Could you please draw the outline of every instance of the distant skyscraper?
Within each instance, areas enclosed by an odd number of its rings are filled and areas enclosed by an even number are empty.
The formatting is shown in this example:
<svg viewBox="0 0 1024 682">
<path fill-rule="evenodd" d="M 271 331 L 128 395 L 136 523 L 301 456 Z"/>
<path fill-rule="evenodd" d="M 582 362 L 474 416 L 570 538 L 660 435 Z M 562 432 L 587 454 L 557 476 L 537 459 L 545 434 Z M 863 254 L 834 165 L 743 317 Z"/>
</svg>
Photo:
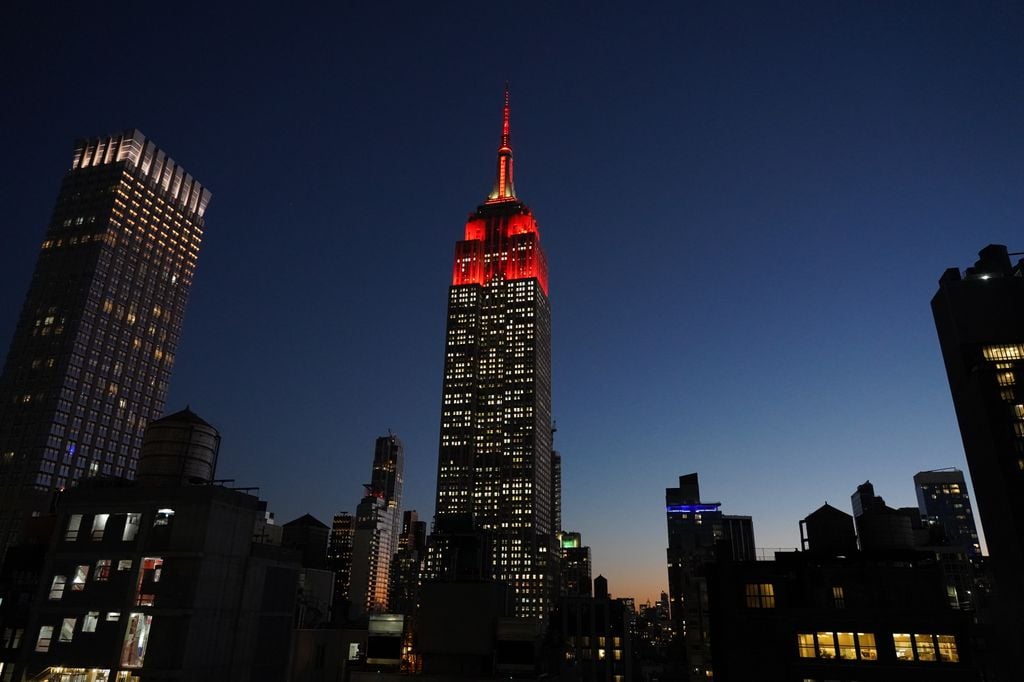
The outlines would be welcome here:
<svg viewBox="0 0 1024 682">
<path fill-rule="evenodd" d="M 1001 630 L 1008 638 L 1003 649 L 1007 654 L 1008 663 L 1019 662 L 1016 649 L 1024 638 L 1024 461 L 1024 262 L 1012 264 L 1005 245 L 989 245 L 979 253 L 979 260 L 962 274 L 956 267 L 944 271 L 931 304 L 967 461 L 975 491 L 975 498 L 990 553 L 1000 606 L 1006 607 Z"/>
<path fill-rule="evenodd" d="M 667 560 L 672 624 L 677 641 L 685 642 L 686 664 L 690 681 L 704 680 L 713 673 L 711 653 L 707 579 L 704 575 L 704 564 L 720 559 L 756 561 L 752 517 L 723 515 L 720 502 L 701 502 L 698 475 L 693 473 L 679 477 L 679 487 L 666 489 L 666 505 L 668 536 Z"/>
<path fill-rule="evenodd" d="M 413 614 L 418 603 L 420 578 L 422 571 L 426 545 L 426 523 L 418 520 L 418 515 L 415 509 L 403 512 L 402 528 L 398 543 L 398 549 L 392 560 L 390 576 L 389 597 L 389 609 L 390 613 Z"/>
<path fill-rule="evenodd" d="M 196 265 L 210 193 L 137 130 L 78 142 L 61 187 L 0 379 L 0 552 L 17 538 L 26 518 L 50 506 L 54 490 L 69 486 L 83 477 L 98 474 L 133 478 L 145 427 L 163 412 L 169 377 L 180 338 L 185 308 Z"/>
<path fill-rule="evenodd" d="M 355 526 L 355 519 L 352 514 L 345 512 L 340 512 L 333 517 L 327 550 L 327 568 L 335 573 L 334 604 L 340 605 L 348 601 L 352 560 L 353 542 Z M 347 612 L 347 607 L 336 606 L 336 608 L 344 608 Z"/>
<path fill-rule="evenodd" d="M 876 496 L 873 485 L 869 480 L 859 485 L 851 496 L 851 503 L 854 513 L 854 520 L 859 544 L 861 551 L 884 552 L 910 548 L 923 542 L 923 538 L 916 537 L 916 530 L 923 528 L 918 508 L 890 508 L 881 496 Z"/>
<path fill-rule="evenodd" d="M 552 501 L 550 322 L 547 268 L 536 221 L 530 209 L 517 198 L 513 183 L 508 96 L 506 91 L 502 136 L 498 154 L 496 183 L 487 200 L 468 217 L 464 239 L 456 244 L 452 284 L 449 290 L 435 522 L 429 545 L 428 576 L 435 579 L 455 578 L 466 565 L 473 564 L 481 575 L 512 585 L 518 596 L 516 615 L 546 619 L 555 589 L 552 556 L 555 550 Z M 468 561 L 465 542 L 475 532 L 481 560 Z"/>
<path fill-rule="evenodd" d="M 883 508 L 886 506 L 883 499 L 875 494 L 873 485 L 870 481 L 866 481 L 862 484 L 858 485 L 857 489 L 851 496 L 851 504 L 854 514 L 854 518 L 858 519 L 865 513 L 875 509 Z"/>
<path fill-rule="evenodd" d="M 561 531 L 557 534 L 559 550 L 560 596 L 567 596 L 592 595 L 592 576 L 591 553 L 590 547 L 582 545 L 581 533 L 575 532 L 567 532 Z"/>
<path fill-rule="evenodd" d="M 952 546 L 962 546 L 970 556 L 977 557 L 981 555 L 980 545 L 972 508 L 963 473 L 957 468 L 916 473 L 914 481 L 920 513 L 926 522 L 940 526 L 944 533 L 946 542 Z"/>
<path fill-rule="evenodd" d="M 402 515 L 402 520 L 401 531 L 398 543 L 399 549 L 414 549 L 422 553 L 425 551 L 426 543 L 426 522 L 420 521 L 416 510 L 407 510 Z"/>
<path fill-rule="evenodd" d="M 351 606 L 350 614 L 354 617 L 366 612 L 377 613 L 387 611 L 390 565 L 398 546 L 399 519 L 403 472 L 403 445 L 396 435 L 388 434 L 377 439 L 370 485 L 366 486 L 367 494 L 357 507 L 352 552 L 352 566 L 349 591 Z"/>
</svg>

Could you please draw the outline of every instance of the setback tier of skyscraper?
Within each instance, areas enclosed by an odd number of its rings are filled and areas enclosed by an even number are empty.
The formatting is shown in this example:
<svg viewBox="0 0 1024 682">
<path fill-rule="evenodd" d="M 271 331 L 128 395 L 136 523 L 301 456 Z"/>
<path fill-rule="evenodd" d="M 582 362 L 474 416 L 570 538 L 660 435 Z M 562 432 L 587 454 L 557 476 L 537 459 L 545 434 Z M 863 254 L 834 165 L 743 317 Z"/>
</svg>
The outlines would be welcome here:
<svg viewBox="0 0 1024 682">
<path fill-rule="evenodd" d="M 434 531 L 429 542 L 427 578 L 440 579 L 475 576 L 495 579 L 511 585 L 517 593 L 517 615 L 541 618 L 547 617 L 554 591 L 554 493 L 552 482 L 550 326 L 547 267 L 536 221 L 530 209 L 517 198 L 513 182 L 513 160 L 510 140 L 508 94 L 506 90 L 501 146 L 498 151 L 497 178 L 489 198 L 468 217 L 464 239 L 456 244 L 452 284 L 449 290 Z"/>
<path fill-rule="evenodd" d="M 162 414 L 171 370 L 180 338 L 185 309 L 198 255 L 210 193 L 141 133 L 134 131 L 77 142 L 70 170 L 65 175 L 0 379 L 0 552 L 16 540 L 27 518 L 50 507 L 54 492 L 90 474 L 133 478 L 146 424 Z"/>
</svg>

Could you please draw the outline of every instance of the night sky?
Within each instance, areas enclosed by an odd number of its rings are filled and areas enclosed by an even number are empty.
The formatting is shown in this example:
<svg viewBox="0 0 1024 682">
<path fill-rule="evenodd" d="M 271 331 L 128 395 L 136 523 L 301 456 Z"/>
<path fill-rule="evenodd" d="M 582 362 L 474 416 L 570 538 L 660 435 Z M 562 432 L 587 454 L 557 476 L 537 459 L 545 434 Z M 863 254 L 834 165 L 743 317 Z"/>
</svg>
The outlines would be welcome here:
<svg viewBox="0 0 1024 682">
<path fill-rule="evenodd" d="M 966 465 L 928 303 L 944 268 L 969 265 L 989 242 L 1024 251 L 1024 5 L 1019 2 L 674 2 L 627 9 L 619 3 L 332 3 L 332 10 L 275 5 L 228 10 L 214 4 L 50 4 L 5 10 L 1 37 L 0 352 L 6 351 L 74 139 L 138 127 L 214 193 L 167 404 L 171 412 L 188 404 L 223 433 L 218 476 L 258 487 L 281 523 L 308 512 L 327 522 L 336 510 L 354 511 L 370 472 L 374 439 L 391 428 L 406 444 L 404 508 L 433 515 L 446 298 L 454 247 L 468 215 L 492 186 L 503 84 L 511 82 L 516 188 L 538 218 L 551 273 L 554 409 L 563 461 L 563 526 L 581 532 L 614 595 L 650 599 L 666 588 L 664 492 L 682 474 L 699 471 L 704 500 L 720 501 L 727 513 L 753 515 L 758 547 L 797 547 L 799 519 L 826 501 L 849 512 L 849 495 L 867 478 L 893 507 L 915 504 L 912 477 L 919 470 Z"/>
</svg>

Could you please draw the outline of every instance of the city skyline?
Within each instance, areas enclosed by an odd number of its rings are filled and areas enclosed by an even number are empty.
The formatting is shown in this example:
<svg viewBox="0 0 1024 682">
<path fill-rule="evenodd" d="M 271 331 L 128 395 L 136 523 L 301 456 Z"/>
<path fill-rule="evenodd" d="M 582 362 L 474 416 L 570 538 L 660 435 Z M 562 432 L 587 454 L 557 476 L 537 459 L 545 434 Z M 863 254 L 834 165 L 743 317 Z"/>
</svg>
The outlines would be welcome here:
<svg viewBox="0 0 1024 682">
<path fill-rule="evenodd" d="M 12 73 L 11 98 L 27 106 L 5 112 L 8 156 L 0 166 L 0 197 L 8 211 L 0 270 L 0 342 L 9 343 L 72 139 L 138 126 L 216 191 L 167 405 L 171 412 L 190 404 L 226 436 L 220 472 L 261 489 L 279 519 L 351 510 L 365 477 L 365 451 L 384 428 L 401 433 L 406 446 L 405 508 L 432 518 L 444 312 L 452 219 L 491 185 L 494 95 L 509 79 L 517 100 L 517 158 L 524 195 L 542 218 L 552 275 L 553 409 L 563 461 L 563 526 L 583 533 L 614 594 L 654 600 L 665 587 L 663 489 L 689 470 L 699 472 L 708 497 L 753 517 L 759 546 L 799 546 L 797 521 L 827 501 L 847 512 L 849 495 L 866 478 L 892 506 L 914 505 L 913 473 L 952 466 L 967 470 L 928 305 L 941 271 L 995 242 L 1020 251 L 1024 50 L 1019 9 L 941 5 L 871 8 L 665 8 L 625 14 L 540 7 L 516 17 L 408 13 L 394 18 L 370 7 L 319 17 L 285 14 L 270 31 L 260 11 L 244 17 L 210 8 L 201 27 L 148 7 L 132 15 L 178 49 L 138 62 L 122 59 L 116 32 L 77 8 L 56 17 L 25 8 L 4 48 Z M 522 47 L 500 56 L 487 48 L 487 26 L 520 35 Z M 179 92 L 167 92 L 149 71 L 184 74 Z M 226 45 L 228 28 L 253 34 L 251 45 Z"/>
</svg>

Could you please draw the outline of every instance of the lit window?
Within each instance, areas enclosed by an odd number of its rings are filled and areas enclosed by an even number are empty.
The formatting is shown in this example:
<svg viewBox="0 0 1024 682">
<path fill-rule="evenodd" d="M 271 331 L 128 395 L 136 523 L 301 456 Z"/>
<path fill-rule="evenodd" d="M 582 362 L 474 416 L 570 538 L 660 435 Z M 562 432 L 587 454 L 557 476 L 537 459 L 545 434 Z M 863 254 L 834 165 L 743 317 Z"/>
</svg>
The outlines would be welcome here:
<svg viewBox="0 0 1024 682">
<path fill-rule="evenodd" d="M 748 608 L 774 608 L 775 604 L 774 590 L 772 584 L 746 584 L 746 604 Z"/>
<path fill-rule="evenodd" d="M 137 535 L 140 525 L 141 513 L 129 513 L 127 516 L 125 525 L 122 536 L 122 541 L 128 542 L 134 540 Z"/>
<path fill-rule="evenodd" d="M 1010 371 L 1011 372 L 997 372 L 997 379 L 999 386 L 1011 386 L 1015 384 L 1014 372 Z"/>
<path fill-rule="evenodd" d="M 122 648 L 121 665 L 127 668 L 137 668 L 143 666 L 148 639 L 152 620 L 152 616 L 141 613 L 131 613 L 129 619 Z"/>
<path fill-rule="evenodd" d="M 132 566 L 132 560 L 118 560 L 117 571 L 126 571 L 131 570 Z"/>
<path fill-rule="evenodd" d="M 95 632 L 99 619 L 99 612 L 91 611 L 86 614 L 83 621 L 82 632 L 89 632 L 87 633 Z"/>
<path fill-rule="evenodd" d="M 935 645 L 931 634 L 914 634 L 914 642 L 916 650 L 917 659 L 921 661 L 936 661 L 936 656 Z"/>
<path fill-rule="evenodd" d="M 107 581 L 109 578 L 111 570 L 111 560 L 107 559 L 101 559 L 97 561 L 94 576 L 94 580 L 99 581 Z"/>
<path fill-rule="evenodd" d="M 897 660 L 906 661 L 913 661 L 914 659 L 911 644 L 911 638 L 909 633 L 893 633 L 893 640 Z"/>
<path fill-rule="evenodd" d="M 59 600 L 62 598 L 66 582 L 66 576 L 59 575 L 55 575 L 51 584 L 49 596 L 49 600 Z"/>
<path fill-rule="evenodd" d="M 62 622 L 59 638 L 59 642 L 66 643 L 71 642 L 73 639 L 77 618 L 64 618 Z"/>
<path fill-rule="evenodd" d="M 119 620 L 120 616 L 120 612 L 107 612 L 105 620 L 109 622 L 115 622 Z"/>
<path fill-rule="evenodd" d="M 53 632 L 53 626 L 42 626 L 40 630 L 35 648 L 35 652 L 48 652 Z"/>
<path fill-rule="evenodd" d="M 797 635 L 799 655 L 802 658 L 816 658 L 816 653 L 814 635 L 811 633 L 801 633 Z"/>
<path fill-rule="evenodd" d="M 844 590 L 842 586 L 832 586 L 832 592 L 833 600 L 835 608 L 845 608 L 845 603 Z"/>
<path fill-rule="evenodd" d="M 940 661 L 954 663 L 958 662 L 959 660 L 955 638 L 953 635 L 938 635 L 938 656 Z"/>
<path fill-rule="evenodd" d="M 96 514 L 94 517 L 92 527 L 92 532 L 91 536 L 93 541 L 101 541 L 103 538 L 104 531 L 110 514 Z"/>
<path fill-rule="evenodd" d="M 82 591 L 85 589 L 85 585 L 89 571 L 89 565 L 78 565 L 73 576 L 71 584 L 71 591 Z"/>
<path fill-rule="evenodd" d="M 822 658 L 831 659 L 836 657 L 836 645 L 834 632 L 819 632 L 816 634 L 818 649 L 818 655 Z"/>
<path fill-rule="evenodd" d="M 983 356 L 987 361 L 1010 360 L 1019 360 L 1024 358 L 1024 345 L 1018 344 L 1008 344 L 1006 345 L 998 345 L 988 346 L 983 348 Z"/>
<path fill-rule="evenodd" d="M 839 658 L 850 660 L 857 660 L 857 655 L 854 636 L 853 632 L 836 632 L 838 647 Z"/>
<path fill-rule="evenodd" d="M 863 660 L 877 660 L 877 651 L 874 633 L 857 633 L 857 639 L 859 650 L 859 657 Z"/>
<path fill-rule="evenodd" d="M 169 524 L 174 515 L 174 510 L 165 508 L 157 511 L 153 526 L 165 526 Z"/>
<path fill-rule="evenodd" d="M 140 606 L 153 606 L 155 601 L 155 595 L 151 590 L 160 580 L 162 569 L 162 558 L 144 558 L 138 579 L 136 603 Z"/>
<path fill-rule="evenodd" d="M 65 534 L 65 541 L 73 541 L 77 538 L 81 524 L 82 518 L 82 514 L 72 514 L 69 518 L 68 525 Z"/>
</svg>

